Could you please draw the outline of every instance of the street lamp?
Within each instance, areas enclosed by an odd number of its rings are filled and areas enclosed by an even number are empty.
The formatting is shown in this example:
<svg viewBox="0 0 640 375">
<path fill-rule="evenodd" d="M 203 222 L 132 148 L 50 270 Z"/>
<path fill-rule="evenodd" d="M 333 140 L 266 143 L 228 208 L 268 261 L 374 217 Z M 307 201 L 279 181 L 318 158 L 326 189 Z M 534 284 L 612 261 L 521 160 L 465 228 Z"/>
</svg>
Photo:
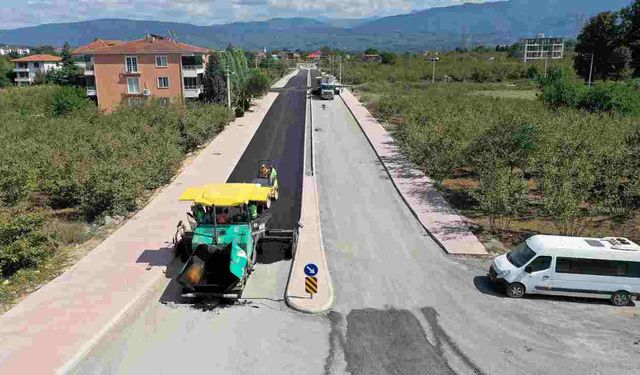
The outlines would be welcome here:
<svg viewBox="0 0 640 375">
<path fill-rule="evenodd" d="M 230 76 L 236 73 L 233 72 L 230 72 L 228 68 L 226 69 L 227 87 L 227 96 L 228 108 L 231 108 L 231 95 Z"/>
</svg>

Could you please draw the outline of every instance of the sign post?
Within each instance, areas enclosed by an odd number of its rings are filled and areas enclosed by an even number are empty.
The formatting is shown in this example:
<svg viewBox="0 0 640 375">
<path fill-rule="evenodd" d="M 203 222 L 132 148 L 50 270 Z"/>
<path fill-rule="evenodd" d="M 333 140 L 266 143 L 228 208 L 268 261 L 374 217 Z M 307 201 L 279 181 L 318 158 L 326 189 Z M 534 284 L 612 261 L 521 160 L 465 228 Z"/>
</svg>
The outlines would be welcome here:
<svg viewBox="0 0 640 375">
<path fill-rule="evenodd" d="M 310 294 L 310 298 L 313 299 L 313 295 L 318 292 L 318 284 L 316 275 L 318 274 L 318 267 L 312 263 L 308 263 L 304 268 L 304 272 L 306 276 L 305 279 L 305 291 Z"/>
</svg>

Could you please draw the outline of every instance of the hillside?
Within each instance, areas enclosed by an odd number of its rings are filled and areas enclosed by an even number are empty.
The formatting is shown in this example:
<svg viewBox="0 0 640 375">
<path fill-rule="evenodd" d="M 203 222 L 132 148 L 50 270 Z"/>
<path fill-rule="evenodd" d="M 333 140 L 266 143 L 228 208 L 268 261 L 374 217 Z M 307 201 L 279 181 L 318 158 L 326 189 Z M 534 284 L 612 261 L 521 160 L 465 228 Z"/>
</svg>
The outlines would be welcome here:
<svg viewBox="0 0 640 375">
<path fill-rule="evenodd" d="M 581 24 L 590 17 L 602 11 L 619 9 L 630 4 L 632 0 L 512 0 L 477 4 L 469 3 L 463 5 L 429 9 L 409 14 L 387 17 L 362 24 L 353 30 L 359 33 L 380 33 L 384 34 L 392 32 L 413 33 L 446 33 L 486 35 L 490 34 L 506 37 L 513 40 L 521 36 L 542 33 L 550 35 L 568 37 L 577 35 Z"/>
<path fill-rule="evenodd" d="M 238 22 L 220 25 L 202 26 L 182 23 L 120 19 L 104 19 L 81 22 L 48 24 L 10 30 L 0 30 L 0 43 L 27 45 L 33 46 L 46 44 L 60 46 L 66 41 L 75 46 L 87 43 L 97 37 L 115 39 L 135 39 L 147 33 L 165 34 L 172 30 L 180 41 L 217 48 L 223 48 L 230 43 L 249 49 L 279 49 L 286 48 L 315 49 L 324 46 L 349 50 L 360 50 L 371 46 L 399 51 L 417 51 L 425 49 L 450 49 L 469 43 L 473 45 L 510 43 L 523 36 L 541 32 L 556 36 L 575 37 L 582 22 L 598 12 L 605 10 L 616 10 L 628 4 L 631 0 L 512 0 L 477 4 L 469 4 L 429 9 L 412 13 L 375 19 L 279 18 L 256 22 Z"/>
</svg>

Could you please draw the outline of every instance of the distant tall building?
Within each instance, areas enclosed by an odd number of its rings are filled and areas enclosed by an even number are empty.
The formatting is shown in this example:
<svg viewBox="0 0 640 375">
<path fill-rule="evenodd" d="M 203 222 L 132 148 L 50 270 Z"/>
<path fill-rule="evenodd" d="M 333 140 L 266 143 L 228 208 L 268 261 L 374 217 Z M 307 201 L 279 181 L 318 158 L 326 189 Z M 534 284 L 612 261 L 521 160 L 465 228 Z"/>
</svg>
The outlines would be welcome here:
<svg viewBox="0 0 640 375">
<path fill-rule="evenodd" d="M 519 41 L 522 46 L 522 54 L 524 63 L 530 60 L 559 59 L 562 59 L 564 55 L 564 38 L 547 37 L 543 34 L 539 34 L 535 37 L 531 37 L 523 38 Z"/>
</svg>

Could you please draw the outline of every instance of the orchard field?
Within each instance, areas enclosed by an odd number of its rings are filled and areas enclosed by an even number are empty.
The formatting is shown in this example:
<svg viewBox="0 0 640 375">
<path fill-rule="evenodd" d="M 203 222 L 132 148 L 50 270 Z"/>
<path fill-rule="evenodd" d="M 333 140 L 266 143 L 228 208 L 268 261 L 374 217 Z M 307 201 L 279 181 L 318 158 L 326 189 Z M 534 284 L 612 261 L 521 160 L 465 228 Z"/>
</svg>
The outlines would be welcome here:
<svg viewBox="0 0 640 375">
<path fill-rule="evenodd" d="M 93 103 L 86 99 L 82 90 L 71 87 L 41 85 L 0 89 L 0 201 L 0 305 L 4 307 L 41 283 L 57 275 L 80 255 L 76 248 L 101 231 L 104 223 L 117 223 L 141 206 L 154 190 L 170 181 L 187 155 L 219 133 L 233 116 L 228 109 L 219 105 L 196 103 L 164 105 L 154 101 L 135 107 L 124 106 L 108 115 L 100 112 Z"/>
<path fill-rule="evenodd" d="M 350 61 L 342 65 L 343 83 L 352 85 L 357 95 L 393 134 L 403 153 L 433 179 L 450 202 L 477 225 L 474 230 L 492 251 L 501 251 L 534 233 L 594 236 L 626 236 L 640 242 L 640 120 L 629 111 L 624 115 L 614 111 L 580 109 L 565 105 L 551 105 L 548 97 L 567 91 L 543 79 L 544 65 L 527 65 L 498 53 L 471 54 L 451 53 L 441 55 L 436 67 L 436 84 L 431 83 L 432 63 L 420 55 L 403 55 L 393 64 L 375 64 Z M 548 64 L 549 76 L 571 69 L 571 59 Z M 590 98 L 603 91 L 613 83 L 596 84 L 585 97 Z M 619 98 L 608 98 L 614 104 L 620 102 Z M 579 84 L 572 76 L 571 85 Z"/>
</svg>

